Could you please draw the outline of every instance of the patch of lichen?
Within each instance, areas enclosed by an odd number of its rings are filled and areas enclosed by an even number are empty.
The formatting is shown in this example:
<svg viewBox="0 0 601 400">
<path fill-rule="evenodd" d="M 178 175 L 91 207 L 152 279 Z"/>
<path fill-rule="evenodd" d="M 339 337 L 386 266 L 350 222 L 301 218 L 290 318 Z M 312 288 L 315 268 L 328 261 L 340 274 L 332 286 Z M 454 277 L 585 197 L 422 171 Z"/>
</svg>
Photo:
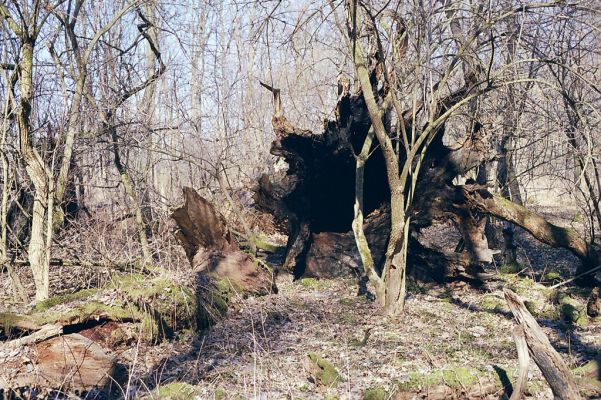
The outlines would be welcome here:
<svg viewBox="0 0 601 400">
<path fill-rule="evenodd" d="M 72 302 L 79 300 L 83 300 L 88 298 L 98 293 L 99 290 L 95 288 L 91 288 L 68 294 L 55 296 L 49 298 L 41 301 L 37 303 L 34 307 L 32 311 L 34 313 L 42 312 L 50 309 L 58 305 L 64 304 Z"/>
<path fill-rule="evenodd" d="M 475 384 L 478 380 L 478 376 L 483 374 L 482 372 L 476 369 L 464 367 L 457 367 L 459 368 L 454 368 L 435 371 L 427 373 L 412 372 L 408 380 L 400 384 L 400 390 L 417 390 L 444 385 L 453 388 L 458 388 L 469 387 Z"/>
</svg>

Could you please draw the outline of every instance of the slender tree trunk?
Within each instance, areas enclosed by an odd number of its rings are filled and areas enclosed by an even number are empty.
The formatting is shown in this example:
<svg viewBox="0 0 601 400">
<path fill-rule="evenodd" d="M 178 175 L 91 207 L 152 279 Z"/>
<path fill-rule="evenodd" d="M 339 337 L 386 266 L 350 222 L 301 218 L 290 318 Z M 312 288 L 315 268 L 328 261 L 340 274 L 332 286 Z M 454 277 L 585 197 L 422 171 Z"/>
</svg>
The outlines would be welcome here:
<svg viewBox="0 0 601 400">
<path fill-rule="evenodd" d="M 116 128 L 113 123 L 112 126 L 109 128 L 112 142 L 112 147 L 115 165 L 120 175 L 121 181 L 123 185 L 130 202 L 130 206 L 134 212 L 137 231 L 142 253 L 142 264 L 144 267 L 150 265 L 152 261 L 152 255 L 149 244 L 148 237 L 146 233 L 146 225 L 144 221 L 143 214 L 136 192 L 126 167 L 121 159 Z"/>
<path fill-rule="evenodd" d="M 6 266 L 13 290 L 15 299 L 20 301 L 25 304 L 29 302 L 29 300 L 18 274 L 14 270 L 10 262 L 8 252 L 7 222 L 9 197 L 9 162 L 6 150 L 6 139 L 8 127 L 9 113 L 11 98 L 9 93 L 6 99 L 4 108 L 2 124 L 2 135 L 0 145 L 0 154 L 2 161 L 2 198 L 0 210 L 0 269 Z M 5 79 L 8 85 L 8 79 Z"/>
<path fill-rule="evenodd" d="M 20 79 L 20 109 L 17 116 L 19 130 L 20 152 L 25 164 L 26 171 L 34 186 L 35 191 L 31 227 L 31 237 L 28 248 L 28 255 L 36 287 L 36 300 L 42 300 L 49 297 L 49 269 L 50 249 L 46 244 L 51 242 L 51 237 L 46 237 L 47 231 L 45 227 L 47 219 L 49 192 L 49 180 L 51 176 L 42 159 L 31 143 L 30 119 L 33 97 L 33 53 L 34 41 L 30 39 L 24 42 L 22 48 L 22 59 L 20 67 L 21 74 Z"/>
<path fill-rule="evenodd" d="M 370 248 L 363 228 L 364 214 L 363 216 L 364 168 L 373 142 L 374 134 L 373 129 L 370 129 L 364 143 L 360 153 L 357 157 L 356 162 L 355 187 L 354 220 L 353 218 L 352 227 L 357 247 L 364 269 L 365 276 L 374 286 L 376 294 L 376 299 L 381 307 L 385 307 L 385 295 L 386 293 L 383 279 L 377 273 Z"/>
</svg>

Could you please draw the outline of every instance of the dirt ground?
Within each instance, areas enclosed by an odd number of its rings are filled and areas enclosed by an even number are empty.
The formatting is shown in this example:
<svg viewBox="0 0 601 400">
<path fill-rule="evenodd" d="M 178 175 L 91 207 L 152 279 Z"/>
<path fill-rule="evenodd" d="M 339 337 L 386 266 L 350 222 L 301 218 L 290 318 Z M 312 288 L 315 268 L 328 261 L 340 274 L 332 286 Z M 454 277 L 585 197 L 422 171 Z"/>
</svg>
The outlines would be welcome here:
<svg viewBox="0 0 601 400">
<path fill-rule="evenodd" d="M 597 356 L 601 347 L 601 321 L 590 319 L 568 322 L 558 310 L 561 297 L 571 297 L 580 313 L 585 309 L 588 292 L 566 285 L 552 292 L 541 283 L 549 273 L 556 273 L 562 279 L 569 277 L 576 265 L 576 260 L 567 252 L 549 248 L 534 241 L 523 231 L 517 234 L 521 274 L 502 273 L 502 266 L 491 266 L 494 278 L 482 287 L 474 287 L 462 281 L 443 285 L 411 284 L 405 313 L 397 318 L 383 316 L 375 303 L 357 295 L 356 281 L 352 279 L 324 281 L 309 279 L 292 282 L 289 276 L 281 275 L 278 279 L 279 293 L 257 298 L 235 299 L 227 317 L 202 335 L 189 330 L 179 333 L 174 340 L 152 345 L 140 343 L 110 350 L 130 373 L 122 393 L 129 398 L 266 399 L 375 399 L 427 397 L 430 391 L 448 391 L 448 398 L 467 398 L 474 388 L 482 388 L 480 398 L 502 399 L 516 379 L 517 355 L 511 332 L 513 321 L 503 297 L 503 288 L 509 287 L 524 298 L 553 344 L 571 368 L 575 369 Z M 535 365 L 531 362 L 527 398 L 552 399 L 552 393 Z M 58 288 L 67 276 L 80 276 L 79 286 L 95 286 L 99 278 L 91 273 L 65 267 L 53 279 Z M 325 384 L 311 367 L 310 354 L 318 355 L 335 369 L 336 379 Z M 20 307 L 11 300 L 8 278 L 4 272 L 0 281 L 0 311 L 18 311 Z M 447 225 L 439 234 L 449 247 L 454 243 L 453 228 Z M 29 282 L 27 267 L 18 269 L 25 283 Z M 592 398 L 601 392 L 592 389 L 586 393 Z"/>
</svg>

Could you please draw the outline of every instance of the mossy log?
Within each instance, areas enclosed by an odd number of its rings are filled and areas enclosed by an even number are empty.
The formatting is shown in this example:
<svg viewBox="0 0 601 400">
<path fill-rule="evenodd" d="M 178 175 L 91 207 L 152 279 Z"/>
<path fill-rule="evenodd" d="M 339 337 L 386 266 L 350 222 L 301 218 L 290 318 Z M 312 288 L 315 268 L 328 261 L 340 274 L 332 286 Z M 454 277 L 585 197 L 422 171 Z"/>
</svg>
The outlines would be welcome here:
<svg viewBox="0 0 601 400">
<path fill-rule="evenodd" d="M 165 338 L 171 338 L 176 331 L 194 326 L 196 317 L 196 299 L 193 287 L 174 283 L 173 277 L 165 270 L 162 275 L 153 278 L 139 274 L 113 274 L 111 281 L 106 287 L 97 289 L 87 289 L 77 292 L 53 297 L 38 303 L 28 314 L 0 313 L 0 339 L 10 340 L 14 337 L 35 332 L 47 325 L 56 325 L 70 332 L 77 332 L 81 330 L 98 328 L 107 322 L 114 322 L 118 323 L 129 322 L 135 323 L 140 329 L 136 329 L 132 334 L 145 341 L 156 341 Z M 106 299 L 111 299 L 109 304 Z"/>
</svg>

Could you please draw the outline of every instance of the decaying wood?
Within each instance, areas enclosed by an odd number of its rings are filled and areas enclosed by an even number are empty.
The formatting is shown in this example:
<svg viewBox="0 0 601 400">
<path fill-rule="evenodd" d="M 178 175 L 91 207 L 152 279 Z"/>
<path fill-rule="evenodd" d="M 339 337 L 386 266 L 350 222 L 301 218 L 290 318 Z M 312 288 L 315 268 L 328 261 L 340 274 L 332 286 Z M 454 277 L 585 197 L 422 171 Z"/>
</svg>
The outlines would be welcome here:
<svg viewBox="0 0 601 400">
<path fill-rule="evenodd" d="M 224 315 L 227 310 L 227 305 L 232 294 L 245 296 L 250 295 L 262 295 L 277 292 L 272 271 L 248 254 L 241 251 L 233 241 L 223 218 L 215 209 L 212 204 L 198 194 L 193 188 L 184 187 L 183 191 L 185 203 L 171 214 L 178 226 L 176 236 L 182 245 L 191 264 L 196 273 L 197 322 L 200 329 L 206 328 Z"/>
<path fill-rule="evenodd" d="M 556 399 L 567 400 L 575 400 L 581 398 L 575 381 L 569 369 L 560 356 L 550 343 L 548 338 L 527 309 L 522 301 L 517 294 L 508 289 L 505 289 L 505 298 L 512 313 L 516 321 L 523 331 L 524 335 L 530 354 L 550 386 Z"/>
<path fill-rule="evenodd" d="M 521 400 L 523 397 L 527 382 L 530 357 L 529 358 L 528 348 L 524 332 L 522 327 L 518 325 L 513 328 L 512 335 L 516 344 L 518 356 L 518 362 L 519 366 L 518 377 L 515 384 L 513 386 L 513 391 L 509 400 Z"/>
<path fill-rule="evenodd" d="M 41 327 L 40 329 L 29 335 L 3 343 L 0 343 L 0 349 L 8 350 L 31 344 L 45 340 L 52 337 L 60 335 L 63 331 L 63 327 L 59 325 L 49 324 Z"/>
<path fill-rule="evenodd" d="M 325 122 L 323 131 L 317 134 L 297 127 L 288 121 L 281 106 L 280 90 L 264 84 L 274 95 L 275 106 L 272 124 L 275 135 L 270 152 L 288 163 L 288 170 L 270 176 L 262 175 L 255 188 L 255 205 L 261 210 L 272 214 L 288 235 L 284 268 L 298 277 L 304 274 L 314 275 L 317 267 L 324 276 L 323 266 L 330 263 L 333 276 L 338 275 L 342 264 L 348 264 L 350 270 L 356 270 L 357 258 L 342 249 L 349 250 L 345 243 L 347 234 L 352 233 L 357 179 L 363 180 L 362 214 L 367 215 L 384 207 L 390 207 L 391 192 L 388 184 L 386 163 L 381 148 L 374 148 L 367 159 L 360 158 L 365 142 L 373 126 L 362 90 L 350 90 L 348 83 L 341 86 L 332 119 Z M 425 151 L 413 195 L 414 201 L 407 211 L 411 218 L 411 231 L 418 232 L 421 228 L 452 219 L 461 234 L 465 245 L 460 255 L 438 252 L 437 256 L 443 261 L 442 265 L 456 264 L 458 259 L 470 275 L 478 275 L 499 251 L 491 249 L 484 233 L 484 222 L 487 217 L 494 217 L 522 227 L 539 240 L 552 246 L 568 248 L 583 261 L 579 274 L 599 264 L 599 251 L 589 244 L 574 230 L 558 227 L 524 207 L 489 192 L 486 187 L 474 184 L 456 185 L 453 180 L 459 175 L 464 175 L 481 164 L 487 157 L 488 146 L 479 129 L 467 136 L 461 144 L 451 146 L 444 144 L 445 124 L 439 127 Z M 459 91 L 442 100 L 442 110 L 466 94 Z M 387 229 L 376 232 L 377 241 L 384 241 L 388 247 L 390 224 Z M 429 268 L 433 272 L 453 279 L 461 275 L 461 267 L 456 274 Z M 405 129 L 410 130 L 413 124 L 410 113 L 403 113 Z M 423 256 L 409 250 L 408 265 Z M 404 163 L 406 157 L 400 149 L 398 163 Z M 382 268 L 374 258 L 375 269 L 380 272 Z M 401 135 L 388 126 L 390 135 Z M 412 246 L 417 252 L 424 246 Z"/>
<path fill-rule="evenodd" d="M 42 387 L 73 391 L 86 392 L 94 389 L 102 391 L 109 391 L 123 380 L 123 376 L 113 357 L 109 356 L 100 346 L 79 334 L 70 334 L 52 338 L 26 346 L 19 351 L 7 352 L 0 349 L 0 359 L 3 359 L 3 366 L 0 370 L 0 390 L 7 392 L 16 388 L 33 387 Z"/>
<path fill-rule="evenodd" d="M 172 217 L 178 225 L 176 236 L 183 247 L 190 262 L 195 267 L 194 258 L 201 249 L 219 251 L 223 251 L 232 247 L 229 238 L 229 234 L 225 228 L 225 222 L 222 216 L 218 214 L 211 203 L 202 197 L 193 189 L 189 187 L 183 187 L 184 205 L 173 211 Z"/>
</svg>

